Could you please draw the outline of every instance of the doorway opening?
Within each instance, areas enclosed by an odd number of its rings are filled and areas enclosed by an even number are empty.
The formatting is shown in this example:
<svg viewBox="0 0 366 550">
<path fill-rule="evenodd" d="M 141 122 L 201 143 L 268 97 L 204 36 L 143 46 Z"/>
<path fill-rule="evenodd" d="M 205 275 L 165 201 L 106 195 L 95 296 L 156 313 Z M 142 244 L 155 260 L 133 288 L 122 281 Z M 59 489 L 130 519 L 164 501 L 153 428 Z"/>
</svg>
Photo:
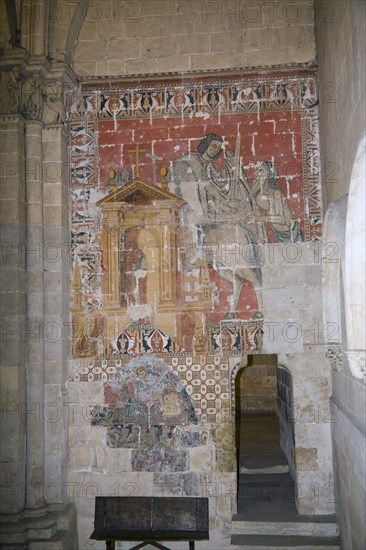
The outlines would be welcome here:
<svg viewBox="0 0 366 550">
<path fill-rule="evenodd" d="M 296 514 L 295 497 L 294 437 L 292 405 L 292 380 L 290 372 L 277 364 L 277 355 L 254 355 L 248 357 L 247 365 L 239 370 L 235 382 L 236 436 L 238 489 L 237 509 L 238 513 L 252 519 L 261 515 L 275 516 Z"/>
</svg>

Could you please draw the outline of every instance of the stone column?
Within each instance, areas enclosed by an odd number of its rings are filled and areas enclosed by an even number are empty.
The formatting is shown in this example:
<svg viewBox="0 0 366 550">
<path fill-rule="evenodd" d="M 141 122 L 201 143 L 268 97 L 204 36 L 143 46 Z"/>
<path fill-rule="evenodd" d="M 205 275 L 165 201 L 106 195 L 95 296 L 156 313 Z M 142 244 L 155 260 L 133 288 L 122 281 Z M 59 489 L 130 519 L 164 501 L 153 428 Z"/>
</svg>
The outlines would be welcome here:
<svg viewBox="0 0 366 550">
<path fill-rule="evenodd" d="M 68 369 L 69 306 L 68 291 L 68 280 L 71 242 L 68 227 L 67 132 L 63 124 L 50 124 L 43 129 L 44 160 L 43 164 L 44 218 L 44 319 L 45 333 L 44 337 L 45 401 L 45 460 L 46 502 L 52 506 L 57 506 L 66 501 L 67 483 L 68 407 L 66 385 Z"/>
<path fill-rule="evenodd" d="M 26 508 L 43 513 L 44 501 L 44 445 L 45 441 L 44 426 L 44 337 L 43 316 L 44 312 L 43 299 L 43 257 L 44 253 L 43 232 L 42 139 L 42 130 L 43 124 L 38 120 L 28 120 L 25 125 L 25 150 L 26 154 L 25 173 L 27 229 L 26 248 L 27 296 L 27 314 L 26 337 L 27 361 L 27 400 L 26 407 L 27 441 L 26 498 Z"/>
<path fill-rule="evenodd" d="M 0 472 L 1 493 L 0 508 L 1 514 L 18 514 L 24 506 L 25 470 L 25 440 L 26 436 L 25 413 L 26 363 L 25 336 L 26 284 L 24 255 L 25 249 L 25 221 L 24 172 L 23 168 L 24 156 L 24 119 L 19 115 L 0 115 L 0 133 L 1 223 L 0 274 L 1 296 L 1 337 L 0 398 L 2 411 L 0 426 L 1 453 Z"/>
</svg>

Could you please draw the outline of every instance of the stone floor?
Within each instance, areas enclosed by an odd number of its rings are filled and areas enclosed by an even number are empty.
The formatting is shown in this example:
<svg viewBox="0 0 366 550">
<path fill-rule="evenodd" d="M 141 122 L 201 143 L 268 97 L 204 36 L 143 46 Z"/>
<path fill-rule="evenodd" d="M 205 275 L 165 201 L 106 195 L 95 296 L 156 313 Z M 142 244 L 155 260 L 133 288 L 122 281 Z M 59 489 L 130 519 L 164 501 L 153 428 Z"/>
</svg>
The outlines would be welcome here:
<svg viewBox="0 0 366 550">
<path fill-rule="evenodd" d="M 280 440 L 279 421 L 277 415 L 273 414 L 267 415 L 242 415 L 238 428 L 240 432 L 239 451 L 239 464 L 241 473 L 284 473 L 288 471 L 288 466 L 287 461 L 280 447 Z M 278 471 L 274 472 L 275 467 Z"/>
<path fill-rule="evenodd" d="M 239 458 L 238 514 L 244 514 L 250 519 L 265 515 L 296 515 L 295 498 L 295 486 L 290 474 L 286 459 L 280 447 L 280 438 L 278 418 L 276 415 L 250 415 L 241 417 L 240 427 Z"/>
</svg>

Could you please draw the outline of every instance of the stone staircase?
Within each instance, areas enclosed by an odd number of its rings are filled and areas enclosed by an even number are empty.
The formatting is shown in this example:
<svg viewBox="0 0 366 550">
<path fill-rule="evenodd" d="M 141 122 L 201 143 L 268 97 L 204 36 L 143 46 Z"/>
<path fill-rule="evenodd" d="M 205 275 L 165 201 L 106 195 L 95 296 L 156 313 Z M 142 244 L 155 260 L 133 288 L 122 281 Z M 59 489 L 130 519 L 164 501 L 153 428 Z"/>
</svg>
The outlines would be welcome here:
<svg viewBox="0 0 366 550">
<path fill-rule="evenodd" d="M 279 425 L 276 416 L 259 416 L 254 415 L 241 418 L 241 445 L 239 458 L 238 513 L 232 518 L 231 550 L 281 550 L 289 548 L 299 550 L 340 550 L 339 529 L 334 515 L 316 516 L 298 515 L 295 502 L 295 484 L 291 476 L 287 461 L 280 446 Z"/>
<path fill-rule="evenodd" d="M 289 473 L 255 473 L 239 476 L 238 513 L 232 520 L 231 550 L 280 550 L 293 547 L 297 550 L 340 550 L 339 529 L 334 515 L 315 516 L 297 515 L 295 503 L 295 486 Z"/>
</svg>

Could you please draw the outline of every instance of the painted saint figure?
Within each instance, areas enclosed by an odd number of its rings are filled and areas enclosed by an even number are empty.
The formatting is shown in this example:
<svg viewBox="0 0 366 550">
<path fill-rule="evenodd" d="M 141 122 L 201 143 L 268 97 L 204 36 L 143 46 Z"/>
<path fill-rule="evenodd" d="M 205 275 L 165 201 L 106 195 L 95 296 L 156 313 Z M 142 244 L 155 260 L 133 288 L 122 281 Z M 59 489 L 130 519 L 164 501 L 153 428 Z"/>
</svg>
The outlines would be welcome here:
<svg viewBox="0 0 366 550">
<path fill-rule="evenodd" d="M 279 175 L 274 163 L 268 161 L 260 163 L 255 173 L 251 192 L 254 200 L 261 212 L 261 220 L 268 223 L 277 242 L 296 242 L 303 241 L 303 238 L 298 221 L 293 219 L 289 206 L 283 192 L 278 184 Z"/>
<path fill-rule="evenodd" d="M 173 164 L 173 177 L 177 194 L 181 195 L 190 205 L 186 221 L 190 224 L 195 224 L 197 228 L 197 238 L 206 255 L 206 261 L 225 279 L 233 283 L 233 291 L 228 318 L 234 318 L 243 284 L 247 279 L 256 291 L 258 306 L 258 317 L 261 313 L 261 301 L 259 289 L 261 284 L 261 272 L 257 256 L 257 247 L 259 240 L 256 214 L 246 176 L 240 163 L 239 152 L 240 143 L 238 141 L 235 153 L 227 150 L 224 165 L 220 166 L 217 161 L 222 154 L 224 139 L 216 134 L 207 134 L 200 142 L 195 153 L 187 154 Z M 233 252 L 237 246 L 238 253 Z"/>
</svg>

